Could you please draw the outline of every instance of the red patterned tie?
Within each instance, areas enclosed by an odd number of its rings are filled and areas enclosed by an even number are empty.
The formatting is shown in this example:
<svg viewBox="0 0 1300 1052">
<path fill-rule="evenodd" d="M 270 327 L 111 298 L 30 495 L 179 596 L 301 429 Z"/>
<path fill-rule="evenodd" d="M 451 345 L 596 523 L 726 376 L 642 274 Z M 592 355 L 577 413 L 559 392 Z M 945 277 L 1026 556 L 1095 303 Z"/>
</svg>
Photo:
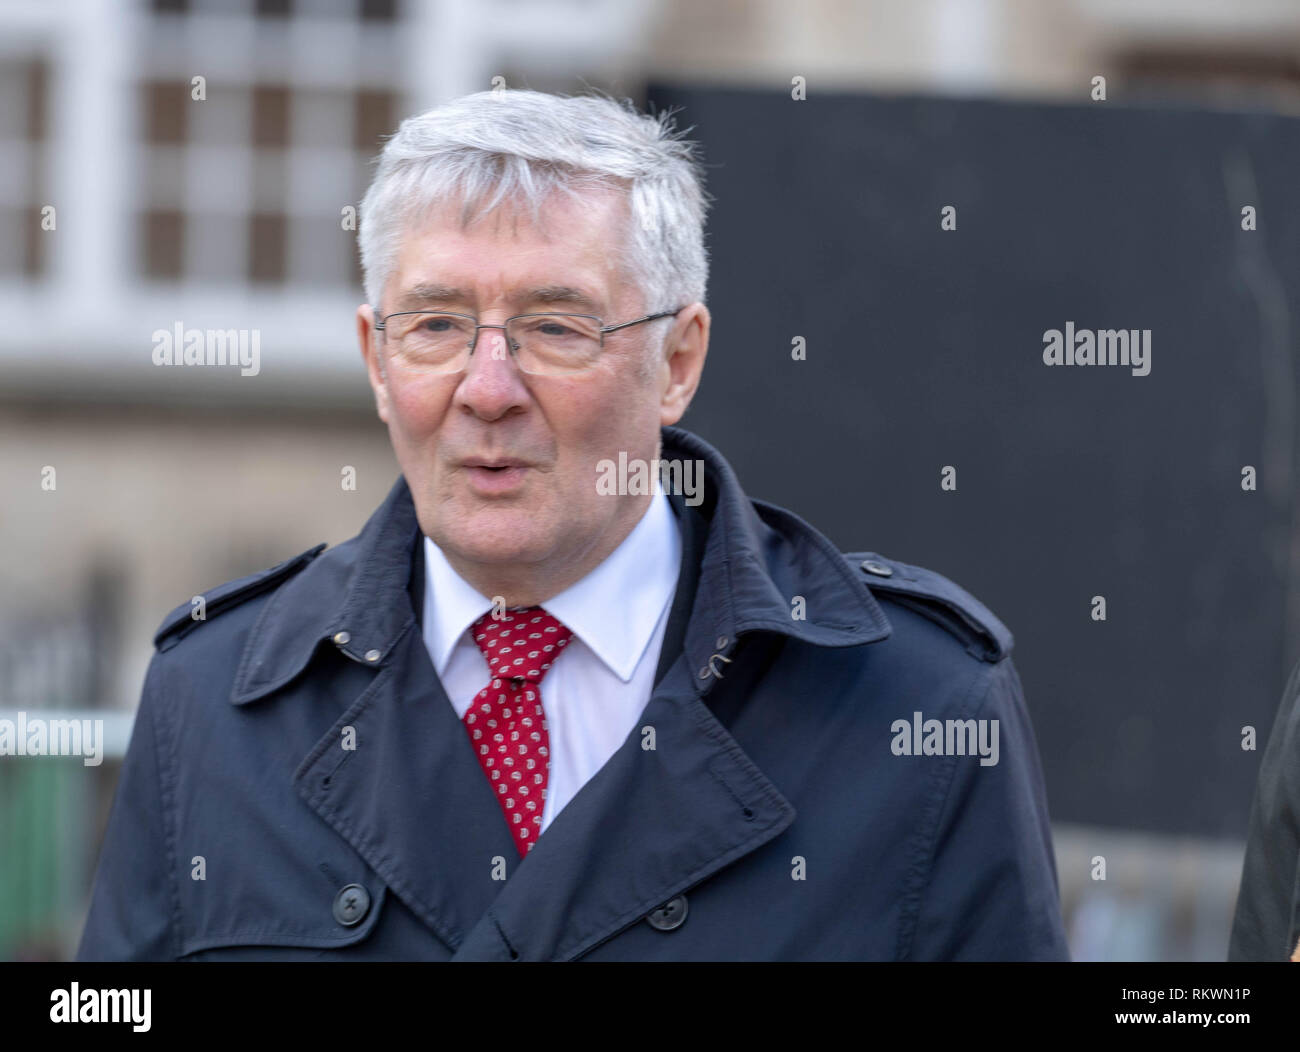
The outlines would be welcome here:
<svg viewBox="0 0 1300 1052">
<path fill-rule="evenodd" d="M 486 659 L 493 678 L 476 696 L 462 719 L 480 764 L 494 788 L 521 856 L 531 849 L 540 833 L 550 767 L 548 730 L 541 698 L 540 682 L 572 636 L 572 632 L 539 606 L 507 609 L 499 619 L 485 614 L 470 627 L 474 639 Z"/>
</svg>

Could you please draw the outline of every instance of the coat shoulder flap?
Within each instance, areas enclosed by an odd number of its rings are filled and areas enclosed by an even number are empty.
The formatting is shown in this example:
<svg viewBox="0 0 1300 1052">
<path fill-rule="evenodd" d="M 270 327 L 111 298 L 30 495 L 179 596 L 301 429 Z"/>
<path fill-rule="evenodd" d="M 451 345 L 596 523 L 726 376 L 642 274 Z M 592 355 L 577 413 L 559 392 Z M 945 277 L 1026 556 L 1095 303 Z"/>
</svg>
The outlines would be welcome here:
<svg viewBox="0 0 1300 1052">
<path fill-rule="evenodd" d="M 1011 652 L 1014 640 L 1010 631 L 984 604 L 954 582 L 940 574 L 871 552 L 845 553 L 846 558 L 863 573 L 869 588 L 878 598 L 899 604 L 938 624 L 956 637 L 974 657 L 994 664 Z"/>
<path fill-rule="evenodd" d="M 166 616 L 154 637 L 154 645 L 160 650 L 167 650 L 196 626 L 213 617 L 275 587 L 303 569 L 328 546 L 322 542 L 310 549 L 270 568 L 217 586 L 179 606 Z"/>
</svg>

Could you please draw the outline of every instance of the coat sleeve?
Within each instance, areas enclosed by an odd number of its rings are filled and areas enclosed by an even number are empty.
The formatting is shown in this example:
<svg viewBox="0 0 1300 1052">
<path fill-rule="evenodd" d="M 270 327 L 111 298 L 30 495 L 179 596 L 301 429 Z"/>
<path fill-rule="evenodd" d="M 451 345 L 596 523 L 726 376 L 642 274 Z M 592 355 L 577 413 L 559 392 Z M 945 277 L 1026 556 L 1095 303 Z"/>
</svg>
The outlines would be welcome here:
<svg viewBox="0 0 1300 1052">
<path fill-rule="evenodd" d="M 982 766 L 978 757 L 948 757 L 950 763 L 935 825 L 928 877 L 922 893 L 908 959 L 918 960 L 1069 960 L 1060 903 L 1058 884 L 1041 763 L 1019 678 L 1009 656 L 992 669 L 984 699 L 973 718 L 999 721 L 997 763 Z"/>
<path fill-rule="evenodd" d="M 1295 921 L 1300 854 L 1300 707 L 1296 704 L 1300 688 L 1300 665 L 1296 665 L 1285 688 L 1263 756 L 1249 820 L 1247 842 L 1228 955 L 1230 961 L 1288 961 L 1294 948 L 1297 935 Z"/>
<path fill-rule="evenodd" d="M 176 912 L 178 898 L 169 861 L 171 857 L 164 780 L 165 735 L 159 733 L 161 699 L 153 689 L 156 658 L 148 673 L 103 841 L 87 917 L 76 959 L 80 961 L 134 961 L 175 959 L 177 939 Z"/>
</svg>

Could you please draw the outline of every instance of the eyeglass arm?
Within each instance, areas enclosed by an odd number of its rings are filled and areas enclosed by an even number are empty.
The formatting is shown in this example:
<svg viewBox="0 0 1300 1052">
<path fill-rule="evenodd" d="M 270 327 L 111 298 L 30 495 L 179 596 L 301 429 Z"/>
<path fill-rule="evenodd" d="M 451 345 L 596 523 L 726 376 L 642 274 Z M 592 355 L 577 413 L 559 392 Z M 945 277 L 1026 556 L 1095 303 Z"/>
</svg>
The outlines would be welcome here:
<svg viewBox="0 0 1300 1052">
<path fill-rule="evenodd" d="M 678 314 L 685 306 L 671 310 L 660 312 L 627 322 L 616 325 L 601 327 L 600 331 L 603 333 L 608 333 L 631 326 Z"/>
</svg>

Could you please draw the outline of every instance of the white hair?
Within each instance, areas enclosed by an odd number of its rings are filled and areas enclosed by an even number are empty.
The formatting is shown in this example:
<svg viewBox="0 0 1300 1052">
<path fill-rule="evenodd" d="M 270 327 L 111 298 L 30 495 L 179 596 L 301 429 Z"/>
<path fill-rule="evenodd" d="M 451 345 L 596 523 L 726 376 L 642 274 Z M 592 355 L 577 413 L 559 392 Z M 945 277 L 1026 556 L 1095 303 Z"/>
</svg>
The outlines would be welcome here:
<svg viewBox="0 0 1300 1052">
<path fill-rule="evenodd" d="M 704 300 L 708 273 L 703 224 L 708 203 L 695 145 L 676 131 L 671 114 L 642 115 L 631 102 L 599 95 L 563 96 L 527 90 L 508 89 L 470 94 L 403 121 L 378 158 L 378 170 L 361 204 L 359 241 L 367 299 L 377 310 L 399 252 L 403 230 L 428 209 L 448 202 L 460 202 L 462 228 L 503 202 L 526 206 L 536 223 L 542 203 L 556 190 L 577 198 L 585 191 L 615 189 L 625 194 L 627 231 L 611 251 L 627 276 L 641 289 L 647 314 Z"/>
</svg>

